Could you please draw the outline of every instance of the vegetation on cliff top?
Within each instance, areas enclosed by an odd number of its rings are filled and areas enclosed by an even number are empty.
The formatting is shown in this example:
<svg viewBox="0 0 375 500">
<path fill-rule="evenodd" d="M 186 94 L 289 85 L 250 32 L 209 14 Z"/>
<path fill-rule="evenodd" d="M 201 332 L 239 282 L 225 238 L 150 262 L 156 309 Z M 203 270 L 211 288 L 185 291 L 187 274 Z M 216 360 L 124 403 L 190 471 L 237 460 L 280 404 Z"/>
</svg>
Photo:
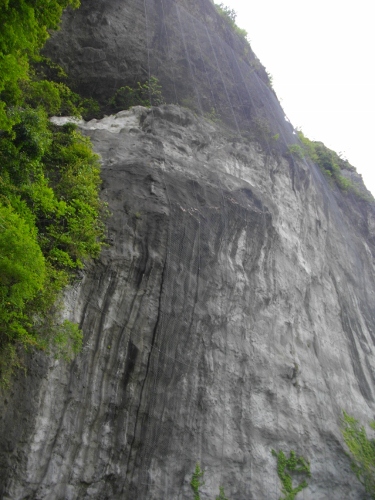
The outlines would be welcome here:
<svg viewBox="0 0 375 500">
<path fill-rule="evenodd" d="M 104 239 L 104 226 L 102 220 L 105 208 L 98 195 L 100 184 L 98 157 L 93 153 L 89 140 L 82 136 L 71 124 L 59 129 L 49 122 L 50 115 L 66 113 L 78 115 L 83 108 L 81 99 L 62 83 L 48 80 L 38 68 L 43 60 L 38 53 L 49 35 L 49 30 L 57 28 L 63 9 L 68 6 L 78 7 L 78 0 L 18 0 L 13 2 L 0 0 L 0 17 L 2 21 L 0 29 L 0 384 L 6 384 L 14 366 L 19 365 L 19 354 L 22 349 L 36 348 L 47 349 L 52 342 L 61 356 L 70 357 L 80 348 L 81 336 L 77 326 L 67 322 L 59 323 L 56 318 L 56 300 L 63 287 L 68 284 L 77 269 L 81 268 L 85 259 L 98 255 Z"/>
<path fill-rule="evenodd" d="M 288 149 L 290 154 L 299 159 L 308 158 L 318 165 L 322 172 L 328 179 L 339 187 L 341 191 L 347 192 L 351 192 L 359 198 L 368 201 L 374 201 L 372 195 L 363 188 L 361 184 L 357 184 L 344 175 L 344 172 L 351 173 L 356 173 L 356 169 L 345 159 L 319 141 L 312 141 L 305 136 L 302 131 L 298 131 L 299 144 L 290 145 Z"/>
<path fill-rule="evenodd" d="M 359 198 L 370 202 L 374 200 L 371 194 L 359 183 L 355 182 L 344 175 L 342 171 L 353 172 L 357 170 L 346 160 L 341 157 L 335 152 L 326 147 L 322 142 L 309 140 L 300 130 L 298 136 L 300 140 L 300 144 L 294 144 L 289 146 L 289 152 L 294 156 L 300 159 L 307 157 L 316 163 L 328 179 L 339 187 L 343 192 L 351 192 Z M 222 3 L 215 5 L 216 10 L 230 28 L 234 32 L 244 39 L 248 44 L 248 34 L 245 30 L 238 27 L 236 23 L 237 14 L 234 10 Z M 254 125 L 257 131 L 261 143 L 264 142 L 264 135 L 266 135 L 266 139 L 269 140 L 269 133 L 265 134 L 265 130 L 269 126 L 263 123 L 259 128 L 259 122 L 265 121 L 260 118 L 255 118 Z M 269 87 L 273 89 L 272 75 L 267 72 L 268 82 Z"/>
<path fill-rule="evenodd" d="M 226 22 L 230 26 L 233 31 L 248 42 L 247 38 L 248 34 L 246 30 L 239 27 L 236 23 L 237 14 L 235 10 L 229 7 L 222 3 L 218 4 L 215 4 L 215 8 L 220 15 Z"/>
</svg>

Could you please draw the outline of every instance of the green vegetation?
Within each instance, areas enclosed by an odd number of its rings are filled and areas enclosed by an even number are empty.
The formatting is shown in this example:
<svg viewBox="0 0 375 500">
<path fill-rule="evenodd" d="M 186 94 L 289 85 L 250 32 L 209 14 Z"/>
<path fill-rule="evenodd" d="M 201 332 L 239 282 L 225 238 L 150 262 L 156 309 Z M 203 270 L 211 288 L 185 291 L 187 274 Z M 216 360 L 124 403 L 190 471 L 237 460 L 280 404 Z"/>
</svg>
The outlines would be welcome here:
<svg viewBox="0 0 375 500">
<path fill-rule="evenodd" d="M 219 494 L 216 498 L 215 500 L 228 500 L 225 494 L 224 489 L 221 485 L 219 488 Z"/>
<path fill-rule="evenodd" d="M 309 462 L 302 457 L 297 457 L 295 451 L 291 451 L 288 459 L 282 451 L 277 452 L 273 449 L 271 454 L 277 458 L 277 472 L 282 485 L 282 493 L 284 496 L 279 498 L 282 500 L 293 500 L 299 492 L 308 486 L 306 479 L 304 479 L 299 485 L 294 488 L 293 485 L 293 479 L 290 473 L 300 476 L 311 477 Z"/>
<path fill-rule="evenodd" d="M 259 116 L 253 118 L 252 126 L 253 132 L 253 140 L 255 140 L 265 149 L 269 150 L 274 148 L 277 144 L 279 138 L 279 134 L 272 135 L 271 127 L 269 122 L 266 118 Z"/>
<path fill-rule="evenodd" d="M 71 116 L 81 116 L 86 120 L 93 118 L 97 118 L 103 111 L 98 102 L 91 98 L 83 98 L 72 90 L 67 86 L 68 76 L 62 68 L 47 58 L 38 56 L 31 61 L 31 65 L 29 73 L 29 81 L 22 81 L 22 86 L 26 103 L 33 105 L 37 104 L 47 110 L 50 115 Z"/>
<path fill-rule="evenodd" d="M 163 103 L 161 87 L 157 78 L 152 76 L 149 80 L 143 83 L 137 82 L 137 86 L 133 87 L 126 86 L 118 89 L 113 97 L 108 101 L 112 112 L 117 112 L 121 110 L 125 110 L 137 105 L 148 107 L 153 106 L 157 106 Z"/>
<path fill-rule="evenodd" d="M 197 461 L 195 468 L 190 484 L 194 494 L 194 500 L 200 500 L 199 488 L 204 485 L 203 477 L 205 472 L 201 470 L 200 465 Z"/>
<path fill-rule="evenodd" d="M 246 30 L 241 28 L 237 26 L 236 21 L 237 15 L 234 9 L 232 9 L 222 3 L 218 4 L 215 4 L 216 9 L 220 16 L 224 18 L 226 22 L 232 29 L 236 33 L 241 37 L 247 41 L 248 34 Z"/>
<path fill-rule="evenodd" d="M 343 175 L 341 171 L 345 170 L 355 172 L 355 168 L 346 160 L 342 158 L 335 152 L 326 147 L 322 142 L 309 140 L 300 130 L 297 134 L 301 144 L 291 144 L 288 148 L 290 154 L 298 159 L 309 158 L 315 163 L 317 164 L 326 177 L 337 185 L 343 192 L 352 192 L 357 196 L 368 201 L 373 201 L 372 195 L 366 195 L 366 193 L 359 190 L 357 186 Z"/>
<path fill-rule="evenodd" d="M 69 6 L 75 7 L 79 4 L 78 0 L 37 0 L 20 0 L 14 1 L 0 0 L 0 17 L 1 21 L 0 34 L 0 129 L 9 131 L 15 120 L 7 109 L 10 102 L 14 105 L 20 104 L 24 102 L 20 81 L 28 81 L 30 62 L 38 57 L 40 50 L 49 36 L 49 30 L 58 28 L 63 9 Z"/>
<path fill-rule="evenodd" d="M 65 320 L 60 324 L 56 325 L 54 333 L 53 342 L 55 348 L 54 350 L 56 359 L 61 358 L 67 361 L 71 361 L 77 353 L 81 352 L 82 346 L 82 332 L 79 330 L 78 325 L 67 320 Z"/>
<path fill-rule="evenodd" d="M 267 73 L 268 81 L 268 85 L 272 90 L 273 88 L 273 78 L 272 74 L 267 71 L 266 73 Z"/>
<path fill-rule="evenodd" d="M 191 480 L 190 485 L 193 491 L 194 495 L 194 500 L 200 500 L 200 497 L 199 488 L 205 484 L 203 480 L 204 472 L 200 467 L 200 463 L 196 463 L 195 469 Z M 221 485 L 219 488 L 219 495 L 215 497 L 217 498 L 214 500 L 228 500 L 226 496 L 225 495 L 224 489 Z"/>
<path fill-rule="evenodd" d="M 341 431 L 345 442 L 349 450 L 352 461 L 351 464 L 352 469 L 358 479 L 364 486 L 367 492 L 370 494 L 371 498 L 375 499 L 375 440 L 368 438 L 364 426 L 361 426 L 357 420 L 350 416 L 345 412 L 343 412 Z M 375 430 L 375 421 L 371 421 L 369 424 L 371 428 Z"/>
<path fill-rule="evenodd" d="M 298 144 L 288 145 L 288 152 L 294 157 L 299 158 L 297 159 L 302 159 L 306 157 L 306 152 L 304 148 Z"/>
<path fill-rule="evenodd" d="M 214 107 L 212 107 L 210 111 L 205 113 L 204 115 L 206 119 L 214 123 L 218 123 L 221 122 L 220 114 L 218 113 Z"/>
<path fill-rule="evenodd" d="M 46 349 L 52 344 L 57 355 L 69 360 L 79 350 L 83 337 L 77 326 L 67 321 L 58 323 L 56 302 L 61 291 L 87 259 L 98 256 L 104 240 L 104 225 L 105 207 L 99 199 L 100 169 L 98 158 L 93 152 L 89 140 L 81 135 L 72 124 L 58 129 L 48 121 L 52 114 L 79 114 L 84 108 L 83 101 L 63 83 L 48 80 L 40 68 L 48 66 L 39 55 L 39 50 L 47 39 L 49 30 L 57 28 L 62 11 L 66 6 L 78 6 L 77 0 L 21 0 L 14 2 L 0 0 L 0 14 L 2 21 L 0 29 L 0 385 L 7 385 L 14 367 L 20 366 L 20 351 L 32 348 Z"/>
</svg>

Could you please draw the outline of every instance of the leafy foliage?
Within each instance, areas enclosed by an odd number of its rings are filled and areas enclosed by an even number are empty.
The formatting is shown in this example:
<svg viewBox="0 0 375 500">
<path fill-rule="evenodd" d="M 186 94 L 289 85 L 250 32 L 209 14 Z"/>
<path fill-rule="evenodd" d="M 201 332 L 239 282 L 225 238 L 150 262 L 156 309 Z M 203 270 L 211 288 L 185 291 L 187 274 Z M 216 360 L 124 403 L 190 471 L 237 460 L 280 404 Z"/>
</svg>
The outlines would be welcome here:
<svg viewBox="0 0 375 500">
<path fill-rule="evenodd" d="M 291 451 L 288 459 L 282 451 L 277 452 L 273 449 L 271 454 L 277 458 L 277 472 L 282 484 L 282 494 L 285 496 L 280 498 L 280 500 L 293 500 L 299 492 L 308 486 L 306 479 L 303 480 L 297 487 L 293 488 L 293 479 L 290 473 L 311 477 L 309 462 L 302 457 L 297 457 L 295 451 Z"/>
<path fill-rule="evenodd" d="M 349 450 L 352 459 L 351 466 L 353 471 L 358 479 L 364 486 L 367 492 L 370 494 L 371 498 L 375 499 L 375 440 L 368 438 L 365 428 L 354 418 L 343 412 L 341 431 L 345 442 Z M 375 430 L 375 421 L 371 421 L 369 424 L 371 428 Z"/>
<path fill-rule="evenodd" d="M 78 5 L 77 0 L 0 0 L 0 14 L 2 21 L 0 28 L 0 384 L 6 384 L 15 366 L 20 366 L 19 350 L 33 348 L 46 349 L 53 344 L 56 355 L 70 360 L 82 344 L 82 335 L 77 326 L 67 321 L 62 323 L 57 320 L 55 303 L 62 289 L 74 275 L 75 270 L 83 266 L 85 259 L 98 256 L 104 240 L 103 218 L 107 209 L 99 199 L 100 173 L 98 157 L 93 153 L 90 142 L 71 125 L 60 128 L 54 127 L 49 120 L 50 115 L 63 113 L 79 115 L 84 109 L 84 102 L 61 81 L 49 81 L 43 72 L 39 50 L 49 35 L 49 30 L 57 28 L 64 7 Z M 63 72 L 51 63 L 52 69 L 62 77 Z"/>
<path fill-rule="evenodd" d="M 306 153 L 305 149 L 298 144 L 288 145 L 288 152 L 293 156 L 299 159 L 301 159 L 305 158 L 306 154 Z"/>
<path fill-rule="evenodd" d="M 55 261 L 60 268 L 81 268 L 85 258 L 98 256 L 102 244 L 104 227 L 100 215 L 104 207 L 98 196 L 98 192 L 100 184 L 100 170 L 98 158 L 92 151 L 90 141 L 75 130 L 74 126 L 69 125 L 60 129 L 55 127 L 51 146 L 43 158 L 49 186 L 46 192 L 51 194 L 50 200 L 55 205 L 50 207 L 52 213 L 48 213 L 48 207 L 43 206 L 43 199 L 39 205 L 40 209 L 39 230 L 42 240 L 43 249 L 50 259 Z M 52 197 L 51 187 L 55 197 Z"/>
<path fill-rule="evenodd" d="M 272 74 L 267 71 L 268 83 L 269 87 L 273 89 L 273 78 Z"/>
<path fill-rule="evenodd" d="M 195 468 L 190 484 L 192 489 L 194 493 L 194 500 L 200 500 L 199 488 L 204 485 L 203 477 L 205 472 L 201 470 L 200 465 L 197 461 Z"/>
<path fill-rule="evenodd" d="M 228 500 L 225 494 L 224 489 L 221 485 L 219 488 L 219 494 L 216 498 L 215 500 Z"/>
<path fill-rule="evenodd" d="M 222 15 L 226 17 L 231 23 L 235 23 L 236 22 L 237 14 L 235 10 L 229 7 L 222 3 L 218 4 L 216 4 L 217 9 L 220 13 Z"/>
<path fill-rule="evenodd" d="M 1 225 L 0 229 L 1 249 L 0 269 L 5 268 L 1 278 L 0 327 L 0 348 L 8 342 L 45 348 L 45 343 L 32 325 L 47 315 L 60 290 L 68 283 L 71 272 L 82 267 L 85 259 L 98 256 L 104 237 L 104 228 L 102 220 L 105 208 L 97 196 L 100 184 L 98 157 L 92 152 L 89 141 L 76 131 L 74 126 L 66 126 L 60 129 L 51 125 L 43 109 L 26 108 L 20 112 L 19 122 L 12 129 L 12 133 L 4 134 L 0 137 L 0 181 Z M 23 265 L 22 255 L 30 258 Z"/>
<path fill-rule="evenodd" d="M 191 480 L 190 485 L 194 493 L 194 500 L 200 500 L 200 497 L 199 488 L 205 484 L 203 480 L 204 472 L 200 467 L 200 463 L 196 463 L 195 469 Z M 219 495 L 215 497 L 217 498 L 214 500 L 228 500 L 225 494 L 224 487 L 220 486 L 219 489 Z"/>
<path fill-rule="evenodd" d="M 302 159 L 306 157 L 310 158 L 313 162 L 317 164 L 326 177 L 336 184 L 342 191 L 346 192 L 351 191 L 358 197 L 372 201 L 372 198 L 359 191 L 356 185 L 354 184 L 342 174 L 343 170 L 351 171 L 355 172 L 355 168 L 346 160 L 342 158 L 336 153 L 325 146 L 322 142 L 309 140 L 300 130 L 298 133 L 300 144 L 289 145 L 288 149 L 290 154 L 298 159 Z"/>
<path fill-rule="evenodd" d="M 248 34 L 246 30 L 241 28 L 237 26 L 236 22 L 237 14 L 234 9 L 232 9 L 221 2 L 220 4 L 215 4 L 215 7 L 220 16 L 224 18 L 226 22 L 232 29 L 236 33 L 247 41 Z"/>
<path fill-rule="evenodd" d="M 39 51 L 49 36 L 49 30 L 58 28 L 63 9 L 69 6 L 78 7 L 78 0 L 30 0 L 0 0 L 0 17 L 1 21 L 0 30 L 0 128 L 9 130 L 14 122 L 7 112 L 7 103 L 18 104 L 22 103 L 22 93 L 19 87 L 20 80 L 28 80 L 30 60 L 37 57 Z"/>
<path fill-rule="evenodd" d="M 71 361 L 77 353 L 81 352 L 82 346 L 82 333 L 79 328 L 78 325 L 67 320 L 66 320 L 61 324 L 57 325 L 56 328 L 53 339 L 53 343 L 55 347 L 55 358 L 62 358 L 66 361 Z"/>
<path fill-rule="evenodd" d="M 72 116 L 82 116 L 86 121 L 99 116 L 102 112 L 99 104 L 94 98 L 85 98 L 74 92 L 67 86 L 68 77 L 63 68 L 46 57 L 38 56 L 32 60 L 28 80 L 21 83 L 23 88 L 27 103 L 34 107 L 42 105 L 49 115 Z"/>
<path fill-rule="evenodd" d="M 28 332 L 29 320 L 24 311 L 25 304 L 34 298 L 42 289 L 46 278 L 46 271 L 45 260 L 37 240 L 37 235 L 34 227 L 30 227 L 10 206 L 0 205 L 0 311 L 0 342 L 5 342 L 16 338 L 24 344 L 34 344 L 32 337 Z"/>
<path fill-rule="evenodd" d="M 113 112 L 117 112 L 121 110 L 126 110 L 133 106 L 139 105 L 147 107 L 153 106 L 157 106 L 163 103 L 161 87 L 157 78 L 152 76 L 149 80 L 143 83 L 137 82 L 136 87 L 125 86 L 118 89 L 115 94 L 110 100 L 109 103 Z"/>
<path fill-rule="evenodd" d="M 37 107 L 41 107 L 50 115 L 68 115 L 79 116 L 85 111 L 82 99 L 63 83 L 60 83 L 41 79 L 37 79 L 39 75 L 35 75 L 33 80 L 27 81 L 22 84 L 25 97 L 25 103 L 34 108 Z"/>
</svg>

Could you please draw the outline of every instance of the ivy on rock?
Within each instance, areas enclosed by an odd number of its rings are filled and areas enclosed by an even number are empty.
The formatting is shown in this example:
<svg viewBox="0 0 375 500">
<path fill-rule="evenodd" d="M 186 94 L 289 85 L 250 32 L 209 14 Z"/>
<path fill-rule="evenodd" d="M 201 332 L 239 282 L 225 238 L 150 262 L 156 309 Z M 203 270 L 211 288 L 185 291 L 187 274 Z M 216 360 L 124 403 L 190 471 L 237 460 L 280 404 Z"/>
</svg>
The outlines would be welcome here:
<svg viewBox="0 0 375 500">
<path fill-rule="evenodd" d="M 282 485 L 282 493 L 284 496 L 279 498 L 282 500 L 294 500 L 294 499 L 298 493 L 308 486 L 306 479 L 306 477 L 311 477 L 310 466 L 309 462 L 302 457 L 298 457 L 294 451 L 290 451 L 289 458 L 287 458 L 283 451 L 276 452 L 274 449 L 271 454 L 277 458 L 277 472 Z M 293 487 L 293 478 L 297 476 L 306 476 L 297 486 Z"/>
</svg>

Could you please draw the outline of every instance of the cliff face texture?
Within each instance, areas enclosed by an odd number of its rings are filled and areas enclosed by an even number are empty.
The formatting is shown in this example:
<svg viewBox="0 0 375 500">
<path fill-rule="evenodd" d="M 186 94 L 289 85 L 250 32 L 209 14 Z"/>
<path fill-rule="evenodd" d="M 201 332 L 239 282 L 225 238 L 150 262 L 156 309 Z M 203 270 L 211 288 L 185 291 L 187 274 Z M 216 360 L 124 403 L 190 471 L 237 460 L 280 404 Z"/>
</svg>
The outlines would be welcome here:
<svg viewBox="0 0 375 500">
<path fill-rule="evenodd" d="M 294 143 L 292 128 L 285 123 L 284 114 L 270 85 L 267 73 L 245 40 L 233 31 L 223 17 L 218 14 L 212 1 L 208 0 L 97 0 L 94 7 L 88 0 L 82 0 L 80 10 L 67 12 L 62 24 L 62 30 L 54 35 L 47 45 L 45 53 L 67 70 L 70 77 L 70 84 L 81 94 L 99 99 L 102 104 L 119 88 L 126 85 L 134 86 L 138 81 L 144 82 L 151 76 L 157 77 L 161 85 L 166 102 L 182 105 L 200 114 L 213 114 L 231 126 L 235 133 L 239 135 L 252 133 L 272 135 L 283 134 L 287 143 Z"/>
<path fill-rule="evenodd" d="M 234 110 L 239 129 L 229 119 L 225 124 L 208 120 L 204 109 L 193 112 L 174 103 L 148 109 L 139 106 L 102 120 L 80 124 L 103 160 L 103 196 L 113 214 L 108 221 L 108 246 L 66 295 L 66 316 L 80 324 L 85 336 L 83 352 L 70 364 L 34 353 L 26 376 L 20 373 L 0 407 L 0 491 L 3 499 L 64 499 L 187 500 L 193 497 L 190 482 L 197 461 L 205 471 L 205 485 L 201 487 L 201 499 L 214 499 L 221 484 L 230 500 L 265 500 L 281 498 L 281 487 L 271 450 L 295 451 L 312 463 L 309 486 L 296 496 L 305 500 L 362 499 L 365 492 L 352 475 L 338 426 L 343 409 L 365 422 L 375 416 L 374 354 L 375 326 L 375 208 L 329 185 L 315 165 L 283 154 L 295 138 L 272 91 L 254 71 L 247 84 L 255 104 L 248 117 Z M 145 7 L 155 13 L 147 18 L 151 34 L 158 24 L 172 31 L 179 29 L 164 16 L 190 7 L 182 2 L 99 2 L 83 24 L 90 2 L 83 2 L 82 11 L 67 14 L 62 32 L 51 41 L 57 59 L 78 70 L 79 64 L 69 57 L 67 38 L 82 67 L 82 85 L 101 85 L 100 76 L 108 83 L 146 64 L 144 56 L 156 47 L 136 36 L 137 26 L 145 26 Z M 235 55 L 240 49 L 213 24 L 220 23 L 209 0 L 191 3 L 188 19 L 204 19 L 195 8 L 207 13 L 205 28 L 233 53 L 233 64 L 251 65 Z M 87 69 L 87 54 L 99 54 L 108 39 L 117 44 L 125 62 L 123 68 L 112 52 L 113 62 L 106 54 L 100 67 L 93 58 L 92 74 Z M 277 130 L 281 139 L 267 142 L 258 125 L 267 118 L 267 135 Z M 183 25 L 186 48 L 191 34 L 188 21 Z M 224 98 L 215 93 L 217 106 L 224 106 Z M 91 32 L 93 51 L 85 45 Z M 172 34 L 165 45 L 172 51 Z M 189 62 L 197 69 L 196 55 Z M 255 94 L 258 83 L 264 94 Z"/>
</svg>

